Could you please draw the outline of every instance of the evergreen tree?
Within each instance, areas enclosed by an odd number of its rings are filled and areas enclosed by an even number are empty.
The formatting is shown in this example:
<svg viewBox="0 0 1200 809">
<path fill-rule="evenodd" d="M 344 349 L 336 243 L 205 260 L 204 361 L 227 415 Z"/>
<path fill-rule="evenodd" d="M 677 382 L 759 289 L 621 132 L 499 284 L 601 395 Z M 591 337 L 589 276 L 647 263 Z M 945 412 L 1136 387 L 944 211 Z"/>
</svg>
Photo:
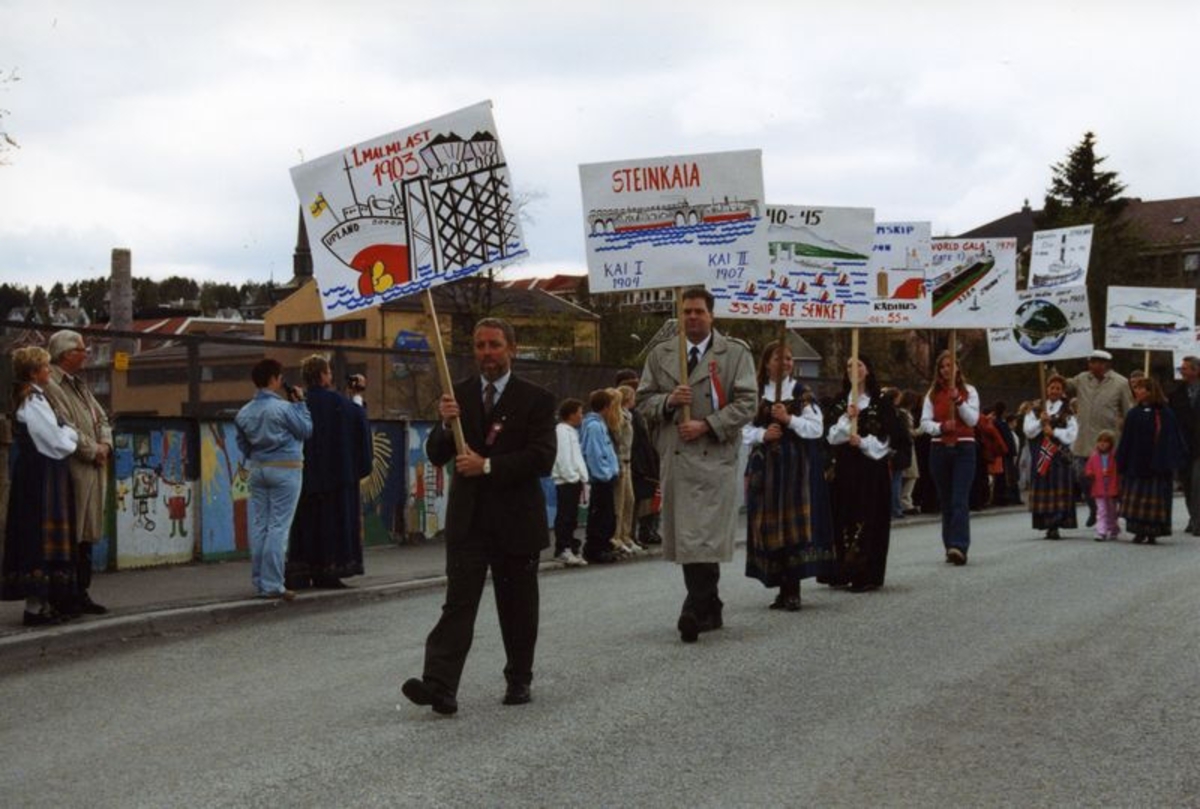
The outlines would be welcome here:
<svg viewBox="0 0 1200 809">
<path fill-rule="evenodd" d="M 78 293 L 80 305 L 94 322 L 108 321 L 109 316 L 109 307 L 108 298 L 110 282 L 107 278 L 86 279 L 79 283 Z"/>
<path fill-rule="evenodd" d="M 136 318 L 138 312 L 154 309 L 159 306 L 159 297 L 158 286 L 152 279 L 133 277 L 132 282 L 134 297 L 133 306 Z"/>
<path fill-rule="evenodd" d="M 42 286 L 38 285 L 33 292 L 30 305 L 32 309 L 44 322 L 48 322 L 49 318 L 48 298 L 46 293 Z"/>
<path fill-rule="evenodd" d="M 26 286 L 3 283 L 0 287 L 0 318 L 7 318 L 11 309 L 18 307 L 26 307 L 30 305 L 31 295 L 30 291 Z"/>
<path fill-rule="evenodd" d="M 200 287 L 194 279 L 176 275 L 165 278 L 158 285 L 158 297 L 161 302 L 172 303 L 194 301 L 200 296 Z"/>
<path fill-rule="evenodd" d="M 51 306 L 56 309 L 60 308 L 68 303 L 68 298 L 67 293 L 61 282 L 56 282 L 51 288 L 48 294 L 48 300 Z"/>
<path fill-rule="evenodd" d="M 1115 221 L 1128 201 L 1120 196 L 1126 188 L 1115 171 L 1103 171 L 1099 168 L 1109 158 L 1099 157 L 1095 154 L 1096 137 L 1091 131 L 1085 133 L 1081 142 L 1071 150 L 1066 160 L 1053 165 L 1051 183 L 1046 195 L 1041 219 L 1054 224 L 1043 225 L 1043 229 L 1096 222 L 1097 217 Z"/>
</svg>

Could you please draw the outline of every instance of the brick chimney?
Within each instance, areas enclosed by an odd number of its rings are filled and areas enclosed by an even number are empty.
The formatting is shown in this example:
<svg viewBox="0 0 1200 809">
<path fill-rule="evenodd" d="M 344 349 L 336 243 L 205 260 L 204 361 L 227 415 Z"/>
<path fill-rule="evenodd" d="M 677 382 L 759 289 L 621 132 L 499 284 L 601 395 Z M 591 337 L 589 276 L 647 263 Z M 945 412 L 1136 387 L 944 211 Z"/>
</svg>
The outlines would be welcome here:
<svg viewBox="0 0 1200 809">
<path fill-rule="evenodd" d="M 122 248 L 113 248 L 112 253 L 110 287 L 110 328 L 120 331 L 131 331 L 133 324 L 133 302 L 134 298 L 132 281 L 131 250 Z M 114 340 L 114 350 L 132 353 L 134 349 L 134 341 L 128 337 Z"/>
</svg>

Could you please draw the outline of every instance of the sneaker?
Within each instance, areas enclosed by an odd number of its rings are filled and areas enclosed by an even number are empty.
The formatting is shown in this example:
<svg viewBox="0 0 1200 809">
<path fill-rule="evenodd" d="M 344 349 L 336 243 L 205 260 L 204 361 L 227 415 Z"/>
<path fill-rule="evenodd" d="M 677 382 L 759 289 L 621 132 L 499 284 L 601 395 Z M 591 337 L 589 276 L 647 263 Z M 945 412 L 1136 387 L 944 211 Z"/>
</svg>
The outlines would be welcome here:
<svg viewBox="0 0 1200 809">
<path fill-rule="evenodd" d="M 947 560 L 954 565 L 959 566 L 965 565 L 967 562 L 967 558 L 964 552 L 955 546 L 947 550 L 946 555 Z"/>
<path fill-rule="evenodd" d="M 1097 542 L 1106 542 L 1108 538 L 1105 534 L 1100 533 L 1095 535 L 1094 540 Z"/>
<path fill-rule="evenodd" d="M 630 540 L 627 545 L 631 552 L 636 555 L 643 555 L 646 553 L 646 549 L 636 541 Z"/>
<path fill-rule="evenodd" d="M 560 553 L 556 558 L 566 566 L 570 567 L 587 566 L 587 561 L 577 555 L 572 550 L 568 549 Z"/>
</svg>

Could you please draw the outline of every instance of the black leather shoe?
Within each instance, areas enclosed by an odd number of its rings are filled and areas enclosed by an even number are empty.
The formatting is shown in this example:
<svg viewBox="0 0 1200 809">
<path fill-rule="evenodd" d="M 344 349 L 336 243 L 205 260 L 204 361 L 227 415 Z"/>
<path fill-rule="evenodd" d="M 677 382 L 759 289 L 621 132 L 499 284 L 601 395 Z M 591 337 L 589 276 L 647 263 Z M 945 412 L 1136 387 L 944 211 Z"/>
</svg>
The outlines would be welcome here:
<svg viewBox="0 0 1200 809">
<path fill-rule="evenodd" d="M 801 597 L 797 594 L 787 596 L 784 601 L 783 608 L 786 611 L 793 612 L 801 610 Z"/>
<path fill-rule="evenodd" d="M 80 613 L 96 615 L 106 614 L 109 609 L 93 601 L 89 595 L 85 593 L 78 598 L 76 606 Z"/>
<path fill-rule="evenodd" d="M 526 684 L 509 684 L 501 704 L 511 706 L 528 704 L 532 701 L 530 686 Z"/>
<path fill-rule="evenodd" d="M 457 712 L 458 707 L 455 697 L 439 690 L 419 678 L 410 678 L 403 683 L 401 690 L 405 697 L 415 704 L 421 706 L 430 706 L 434 712 L 444 715 L 451 715 Z"/>
<path fill-rule="evenodd" d="M 694 612 L 690 610 L 685 610 L 681 614 L 677 623 L 677 628 L 680 633 L 681 640 L 686 643 L 693 643 L 698 639 L 700 630 L 700 624 Z"/>
<path fill-rule="evenodd" d="M 769 609 L 776 610 L 783 610 L 786 606 L 786 598 L 783 593 L 779 593 L 774 600 L 769 606 Z"/>
<path fill-rule="evenodd" d="M 30 627 L 37 627 L 55 625 L 62 623 L 63 619 L 59 614 L 47 612 L 40 612 L 36 613 L 25 611 L 23 614 L 23 626 Z"/>
</svg>

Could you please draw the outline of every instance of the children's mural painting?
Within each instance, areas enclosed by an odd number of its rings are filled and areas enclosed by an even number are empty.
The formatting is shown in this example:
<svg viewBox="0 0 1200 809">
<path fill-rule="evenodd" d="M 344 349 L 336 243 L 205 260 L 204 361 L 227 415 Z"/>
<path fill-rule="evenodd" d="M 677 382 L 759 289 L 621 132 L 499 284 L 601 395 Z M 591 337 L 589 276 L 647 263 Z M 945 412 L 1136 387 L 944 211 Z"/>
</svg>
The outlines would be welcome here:
<svg viewBox="0 0 1200 809">
<path fill-rule="evenodd" d="M 153 422 L 119 422 L 114 432 L 114 490 L 116 567 L 122 569 L 190 561 L 193 557 L 197 513 L 195 508 L 194 425 L 184 421 L 157 420 Z"/>
<path fill-rule="evenodd" d="M 142 419 L 119 421 L 114 432 L 114 477 L 110 490 L 106 537 L 95 553 L 97 570 L 114 566 L 120 569 L 189 562 L 247 558 L 249 553 L 249 468 L 237 445 L 234 422 L 223 420 L 193 422 L 186 420 Z M 429 465 L 424 456 L 424 442 L 433 424 L 428 422 L 372 421 L 374 455 L 372 473 L 361 482 L 364 546 L 438 539 L 445 523 L 447 480 L 445 470 Z"/>
</svg>

